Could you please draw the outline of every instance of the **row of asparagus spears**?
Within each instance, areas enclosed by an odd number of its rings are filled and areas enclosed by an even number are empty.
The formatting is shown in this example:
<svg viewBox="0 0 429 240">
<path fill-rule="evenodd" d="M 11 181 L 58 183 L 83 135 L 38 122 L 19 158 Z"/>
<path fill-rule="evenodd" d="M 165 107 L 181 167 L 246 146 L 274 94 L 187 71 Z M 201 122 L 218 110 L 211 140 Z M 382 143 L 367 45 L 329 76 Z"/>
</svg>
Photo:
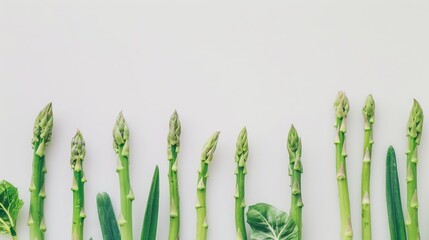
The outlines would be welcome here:
<svg viewBox="0 0 429 240">
<path fill-rule="evenodd" d="M 407 159 L 407 171 L 406 175 L 407 191 L 407 208 L 405 221 L 403 214 L 396 162 L 396 155 L 392 146 L 388 148 L 386 160 L 386 198 L 388 211 L 390 234 L 392 240 L 420 240 L 418 217 L 417 172 L 418 154 L 418 147 L 420 143 L 423 125 L 423 112 L 419 103 L 414 99 L 407 126 L 408 149 L 406 153 Z M 346 148 L 346 121 L 349 110 L 349 102 L 344 92 L 339 92 L 336 100 L 334 104 L 336 119 L 335 125 L 336 131 L 335 143 L 336 149 L 336 165 L 340 212 L 341 228 L 341 240 L 349 240 L 353 239 L 349 193 L 347 177 L 346 164 L 347 153 Z M 375 111 L 375 103 L 371 94 L 366 99 L 362 112 L 364 119 L 364 136 L 361 193 L 362 240 L 372 240 L 370 200 L 370 179 L 373 139 L 373 130 Z"/>
<path fill-rule="evenodd" d="M 396 165 L 396 156 L 392 146 L 388 151 L 386 162 L 386 192 L 391 238 L 397 240 L 420 240 L 418 220 L 417 174 L 418 152 L 423 126 L 423 110 L 415 99 L 407 126 L 408 147 L 407 156 L 407 209 L 405 219 L 403 215 Z M 269 205 L 259 204 L 248 207 L 247 222 L 252 230 L 251 239 L 266 239 L 267 231 L 273 236 L 267 239 L 302 239 L 302 212 L 303 204 L 301 192 L 301 177 L 303 170 L 301 159 L 302 143 L 296 129 L 292 126 L 287 137 L 287 148 L 289 155 L 289 168 L 291 195 L 290 216 Z M 129 130 L 121 112 L 115 123 L 113 131 L 113 145 L 118 161 L 116 170 L 119 178 L 121 206 L 119 216 L 115 215 L 108 193 L 98 193 L 97 198 L 99 218 L 104 239 L 116 239 L 133 240 L 132 205 L 134 197 L 130 182 L 129 165 Z M 51 139 L 53 124 L 52 104 L 48 104 L 39 114 L 35 120 L 32 144 L 34 151 L 32 180 L 30 186 L 30 211 L 28 219 L 31 240 L 43 240 L 46 227 L 44 218 L 45 178 L 47 171 L 45 161 L 45 153 Z M 334 103 L 336 136 L 334 141 L 336 148 L 336 173 L 340 208 L 341 240 L 353 240 L 350 203 L 346 164 L 347 155 L 346 146 L 347 117 L 350 107 L 345 93 L 340 91 Z M 372 239 L 370 200 L 370 181 L 375 105 L 373 97 L 369 95 L 366 99 L 362 112 L 364 119 L 364 135 L 361 191 L 362 240 Z M 178 155 L 180 151 L 181 126 L 177 112 L 174 112 L 170 119 L 167 141 L 167 149 L 169 165 L 168 171 L 170 203 L 170 215 L 169 240 L 178 240 L 180 231 L 180 203 L 178 173 Z M 80 131 L 77 131 L 71 142 L 71 167 L 73 171 L 73 181 L 71 189 L 73 194 L 72 240 L 82 240 L 84 236 L 85 203 L 84 192 L 84 185 L 87 180 L 83 168 L 86 149 L 85 142 Z M 245 179 L 247 172 L 246 165 L 249 153 L 247 131 L 244 127 L 237 139 L 235 160 L 236 164 L 235 219 L 237 240 L 247 240 L 246 222 Z M 197 227 L 196 240 L 206 240 L 208 228 L 206 200 L 209 166 L 213 159 L 220 132 L 215 132 L 204 145 L 201 157 L 201 164 L 198 170 L 196 211 L 197 215 Z M 147 240 L 156 239 L 159 202 L 159 170 L 156 165 L 148 198 L 142 229 L 141 239 Z M 277 217 L 281 215 L 284 220 L 266 224 L 268 229 L 261 228 L 261 223 L 270 219 L 270 213 Z M 14 220 L 10 223 L 7 231 L 17 240 Z M 276 232 L 271 229 L 287 229 L 288 231 Z M 263 219 L 257 219 L 263 215 L 268 215 Z"/>
<path fill-rule="evenodd" d="M 118 158 L 117 167 L 120 189 L 120 212 L 117 220 L 116 218 L 110 198 L 107 193 L 98 193 L 97 198 L 97 204 L 102 233 L 105 240 L 133 240 L 132 205 L 134 197 L 130 182 L 129 165 L 129 130 L 121 111 L 116 121 L 113 130 L 113 146 Z M 31 240 L 45 240 L 46 225 L 44 219 L 45 179 L 46 170 L 45 153 L 52 135 L 53 121 L 52 104 L 48 104 L 37 116 L 34 126 L 34 136 L 32 141 L 34 152 L 32 181 L 30 186 L 31 198 L 28 222 Z M 84 221 L 86 216 L 85 211 L 84 185 L 87 180 L 84 171 L 83 166 L 86 150 L 85 141 L 79 129 L 71 142 L 71 167 L 73 171 L 73 181 L 71 189 L 73 193 L 72 240 L 84 240 Z M 180 204 L 178 174 L 178 155 L 180 151 L 181 124 L 176 110 L 170 118 L 167 147 L 169 166 L 168 173 L 170 196 L 170 215 L 169 240 L 178 240 L 180 229 Z M 291 178 L 291 204 L 289 224 L 290 230 L 279 234 L 286 234 L 295 237 L 291 239 L 301 239 L 302 231 L 302 222 L 301 175 L 302 171 L 301 156 L 301 140 L 298 135 L 296 129 L 292 126 L 288 135 L 287 148 L 290 158 L 289 174 Z M 245 177 L 247 173 L 246 166 L 249 152 L 246 127 L 242 129 L 238 137 L 235 157 L 236 167 L 235 220 L 236 224 L 237 240 L 248 240 L 245 222 Z M 206 194 L 209 166 L 213 159 L 220 132 L 215 132 L 204 145 L 201 157 L 201 164 L 198 170 L 196 211 L 197 215 L 197 227 L 196 240 L 207 240 L 208 223 L 207 219 Z M 142 229 L 141 240 L 156 240 L 159 201 L 159 171 L 156 167 L 152 182 Z M 275 211 L 274 206 L 264 205 L 267 211 Z M 249 220 L 250 227 L 260 224 L 257 220 L 254 224 Z M 254 229 L 255 234 L 263 230 Z"/>
</svg>

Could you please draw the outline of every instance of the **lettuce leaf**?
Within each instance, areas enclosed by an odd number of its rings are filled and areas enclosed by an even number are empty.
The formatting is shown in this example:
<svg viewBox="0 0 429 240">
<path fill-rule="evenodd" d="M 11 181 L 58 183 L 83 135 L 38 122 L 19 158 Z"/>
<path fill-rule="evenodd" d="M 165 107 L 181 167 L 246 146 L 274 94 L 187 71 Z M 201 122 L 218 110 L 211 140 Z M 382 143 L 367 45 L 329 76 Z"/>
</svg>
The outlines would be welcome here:
<svg viewBox="0 0 429 240">
<path fill-rule="evenodd" d="M 8 234 L 12 236 L 16 236 L 16 223 L 18 214 L 23 205 L 23 201 L 19 197 L 18 193 L 18 189 L 8 182 L 4 180 L 0 182 L 0 233 L 4 234 Z"/>
<path fill-rule="evenodd" d="M 262 203 L 258 203 L 258 204 L 250 206 L 247 213 L 247 222 L 250 226 L 252 230 L 251 233 L 251 240 L 298 240 L 298 228 L 290 216 L 289 216 L 284 212 L 268 204 Z"/>
</svg>

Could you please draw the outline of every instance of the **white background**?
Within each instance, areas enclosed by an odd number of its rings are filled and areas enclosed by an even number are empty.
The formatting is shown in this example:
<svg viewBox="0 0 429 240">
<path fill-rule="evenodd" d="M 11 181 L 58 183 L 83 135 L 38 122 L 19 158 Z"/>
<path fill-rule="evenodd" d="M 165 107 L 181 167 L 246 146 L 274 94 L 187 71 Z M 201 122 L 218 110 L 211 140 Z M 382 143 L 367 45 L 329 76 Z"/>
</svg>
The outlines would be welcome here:
<svg viewBox="0 0 429 240">
<path fill-rule="evenodd" d="M 87 141 L 87 154 L 84 165 L 87 176 L 85 238 L 101 239 L 95 202 L 97 192 L 107 191 L 111 194 L 115 209 L 119 208 L 119 189 L 111 132 L 118 112 L 122 109 L 131 131 L 131 178 L 136 198 L 134 205 L 134 226 L 135 240 L 139 238 L 148 191 L 154 167 L 158 163 L 161 173 L 161 191 L 158 239 L 166 239 L 168 234 L 169 210 L 167 177 L 166 142 L 169 118 L 174 109 L 178 111 L 182 124 L 182 145 L 179 160 L 180 187 L 182 214 L 181 240 L 195 239 L 196 219 L 195 211 L 197 171 L 202 145 L 216 129 L 221 132 L 208 183 L 208 207 L 209 239 L 235 239 L 234 214 L 234 157 L 236 136 L 244 125 L 248 128 L 250 152 L 247 179 L 247 203 L 268 202 L 288 212 L 290 199 L 287 152 L 285 142 L 290 125 L 294 123 L 303 141 L 303 158 L 304 240 L 339 239 L 339 218 L 334 153 L 334 113 L 332 104 L 338 90 L 345 90 L 349 97 L 351 108 L 348 123 L 348 169 L 355 240 L 360 238 L 360 183 L 363 135 L 363 121 L 361 111 L 366 94 L 373 93 L 376 103 L 372 182 L 373 239 L 389 239 L 385 195 L 385 153 L 390 143 L 396 147 L 403 202 L 405 208 L 405 175 L 406 125 L 413 98 L 418 99 L 425 111 L 429 111 L 428 81 L 429 77 L 429 4 L 405 3 L 352 3 L 348 1 L 329 1 L 324 4 L 278 1 L 208 3 L 183 1 L 150 3 L 142 1 L 56 1 L 0 1 L 0 153 L 0 177 L 15 183 L 25 203 L 18 221 L 20 239 L 29 239 L 26 221 L 28 214 L 32 153 L 31 144 L 33 121 L 40 109 L 52 100 L 55 116 L 53 137 L 47 152 L 47 190 L 46 209 L 47 239 L 67 239 L 70 235 L 72 211 L 72 174 L 69 164 L 70 141 L 78 127 Z M 429 140 L 427 127 L 422 139 L 419 168 L 419 208 L 422 239 L 429 239 L 429 189 L 426 184 L 429 180 Z"/>
</svg>

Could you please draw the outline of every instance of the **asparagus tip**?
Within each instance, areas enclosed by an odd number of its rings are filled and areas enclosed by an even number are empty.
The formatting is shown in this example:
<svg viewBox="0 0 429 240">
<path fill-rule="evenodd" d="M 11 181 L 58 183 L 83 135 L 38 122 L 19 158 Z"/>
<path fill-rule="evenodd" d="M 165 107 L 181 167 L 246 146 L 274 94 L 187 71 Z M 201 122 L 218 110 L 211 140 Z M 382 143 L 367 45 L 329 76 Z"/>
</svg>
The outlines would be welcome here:
<svg viewBox="0 0 429 240">
<path fill-rule="evenodd" d="M 296 129 L 293 124 L 292 124 L 288 134 L 287 146 L 288 148 L 291 152 L 295 152 L 299 147 L 300 149 L 301 142 L 298 134 L 296 130 Z"/>
<path fill-rule="evenodd" d="M 169 124 L 169 131 L 168 138 L 167 140 L 169 145 L 174 145 L 179 146 L 180 144 L 181 125 L 176 109 L 171 116 Z"/>
<path fill-rule="evenodd" d="M 210 163 L 213 157 L 214 152 L 216 148 L 218 140 L 218 137 L 220 133 L 220 131 L 216 131 L 208 140 L 205 145 L 203 149 L 202 158 L 200 158 L 208 163 Z"/>
<path fill-rule="evenodd" d="M 423 115 L 423 111 L 419 103 L 416 99 L 414 99 L 412 109 L 410 113 L 410 115 L 407 128 L 408 128 L 407 135 L 412 138 L 416 138 L 418 143 L 419 143 L 422 131 L 423 124 L 423 120 L 424 116 Z"/>
<path fill-rule="evenodd" d="M 244 127 L 239 134 L 236 145 L 236 161 L 239 165 L 239 167 L 245 167 L 248 155 L 248 144 L 247 131 L 246 127 Z"/>
<path fill-rule="evenodd" d="M 368 95 L 365 101 L 365 104 L 362 110 L 364 117 L 367 121 L 372 123 L 374 120 L 375 103 L 372 95 L 370 95 L 372 94 Z"/>
<path fill-rule="evenodd" d="M 73 138 L 71 144 L 71 165 L 74 170 L 77 164 L 77 161 L 83 161 L 85 156 L 86 152 L 85 142 L 81 133 L 78 129 L 77 132 Z"/>
<path fill-rule="evenodd" d="M 336 99 L 334 103 L 334 106 L 336 113 L 337 118 L 344 118 L 347 116 L 349 109 L 349 102 L 347 97 L 343 91 L 339 91 Z"/>
<path fill-rule="evenodd" d="M 118 114 L 118 116 L 115 123 L 113 131 L 113 135 L 115 144 L 115 146 L 123 144 L 128 140 L 129 134 L 129 130 L 125 121 L 122 111 Z"/>
</svg>

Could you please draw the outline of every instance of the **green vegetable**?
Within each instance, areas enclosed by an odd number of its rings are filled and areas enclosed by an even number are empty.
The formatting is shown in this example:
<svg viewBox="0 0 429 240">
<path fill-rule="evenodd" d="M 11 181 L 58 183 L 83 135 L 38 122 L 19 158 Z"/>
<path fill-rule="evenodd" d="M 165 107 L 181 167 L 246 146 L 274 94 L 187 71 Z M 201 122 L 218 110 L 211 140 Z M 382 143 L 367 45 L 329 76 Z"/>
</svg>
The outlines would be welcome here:
<svg viewBox="0 0 429 240">
<path fill-rule="evenodd" d="M 123 240 L 133 240 L 132 217 L 132 202 L 134 199 L 134 195 L 130 185 L 129 166 L 129 130 L 127 126 L 124 118 L 122 112 L 118 116 L 113 131 L 113 136 L 114 140 L 113 147 L 118 156 L 118 161 L 117 170 L 119 177 L 120 186 L 121 204 L 121 211 L 119 219 L 119 223 L 121 234 Z"/>
<path fill-rule="evenodd" d="M 347 178 L 346 163 L 346 158 L 347 156 L 345 140 L 346 132 L 346 119 L 349 109 L 349 102 L 344 92 L 339 92 L 336 100 L 334 104 L 336 119 L 335 128 L 336 126 L 336 137 L 334 142 L 336 146 L 336 163 L 337 181 L 339 196 L 340 213 L 341 227 L 341 240 L 351 240 L 353 235 L 351 220 L 350 202 Z"/>
<path fill-rule="evenodd" d="M 30 192 L 30 211 L 28 221 L 28 225 L 30 229 L 30 240 L 43 240 L 46 227 L 44 217 L 44 200 L 46 196 L 45 187 L 45 175 L 47 171 L 45 163 L 45 151 L 51 139 L 53 124 L 52 104 L 50 102 L 39 114 L 35 120 L 33 132 L 32 145 L 34 151 L 32 171 L 32 180 L 29 188 Z"/>
<path fill-rule="evenodd" d="M 18 189 L 10 183 L 4 180 L 0 182 L 0 233 L 10 235 L 14 240 L 18 239 L 17 235 L 16 224 L 18 214 L 24 203 L 23 203 L 22 199 L 19 198 Z"/>
<path fill-rule="evenodd" d="M 418 146 L 420 143 L 423 125 L 423 112 L 421 107 L 415 99 L 412 108 L 407 126 L 408 145 L 407 158 L 407 174 L 406 178 L 407 184 L 407 205 L 408 213 L 406 222 L 408 237 L 409 240 L 419 240 L 420 238 L 418 219 L 418 207 L 417 184 L 417 174 L 418 152 Z"/>
<path fill-rule="evenodd" d="M 370 173 L 372 152 L 373 138 L 373 132 L 374 116 L 375 104 L 372 95 L 370 95 L 366 98 L 365 105 L 362 110 L 363 115 L 364 119 L 364 137 L 363 158 L 362 181 L 361 189 L 362 219 L 362 240 L 371 240 L 371 222 L 370 199 Z"/>
<path fill-rule="evenodd" d="M 399 185 L 395 153 L 394 149 L 391 145 L 387 151 L 386 166 L 386 196 L 387 204 L 388 216 L 390 231 L 391 240 L 403 240 L 407 239 L 406 235 L 404 219 L 402 208 L 400 189 Z"/>
<path fill-rule="evenodd" d="M 302 239 L 302 212 L 303 204 L 301 192 L 301 176 L 303 169 L 301 161 L 302 147 L 301 140 L 296 130 L 293 125 L 292 125 L 288 135 L 287 147 L 289 155 L 290 162 L 289 169 L 289 174 L 291 177 L 291 202 L 290 215 L 293 220 L 297 226 L 298 230 L 298 239 Z"/>
<path fill-rule="evenodd" d="M 235 205 L 235 212 L 236 234 L 236 240 L 247 240 L 247 236 L 245 224 L 245 220 L 244 211 L 246 206 L 245 201 L 245 175 L 247 174 L 246 165 L 247 160 L 248 156 L 248 146 L 247 133 L 246 128 L 243 128 L 238 137 L 236 147 L 236 153 L 235 157 L 236 167 L 236 182 Z"/>
<path fill-rule="evenodd" d="M 148 199 L 147 204 L 146 210 L 144 218 L 142 232 L 141 236 L 141 240 L 156 240 L 157 227 L 158 221 L 159 199 L 159 170 L 158 166 L 156 166 L 153 177 L 150 191 Z"/>
<path fill-rule="evenodd" d="M 218 140 L 219 132 L 215 132 L 209 139 L 206 143 L 203 150 L 201 157 L 201 167 L 198 171 L 197 197 L 196 209 L 197 213 L 197 229 L 196 240 L 207 240 L 207 235 L 208 225 L 206 215 L 206 189 L 208 174 L 208 167 L 212 160 L 217 144 Z"/>
<path fill-rule="evenodd" d="M 103 192 L 104 193 L 99 193 L 96 198 L 97 202 L 97 206 L 99 219 L 103 237 L 104 240 L 121 240 L 121 236 L 120 233 L 113 208 L 110 197 L 107 193 Z"/>
<path fill-rule="evenodd" d="M 72 240 L 83 240 L 84 220 L 86 216 L 84 208 L 84 184 L 86 180 L 83 169 L 83 163 L 86 151 L 85 142 L 82 135 L 78 129 L 76 134 L 72 140 L 71 147 L 71 166 L 73 170 L 73 184 L 71 189 L 73 193 L 73 213 L 72 236 Z"/>
<path fill-rule="evenodd" d="M 250 226 L 252 230 L 251 233 L 251 240 L 299 240 L 298 232 L 298 228 L 291 217 L 284 212 L 279 210 L 271 205 L 263 203 L 259 203 L 249 207 L 247 214 L 247 222 Z"/>
<path fill-rule="evenodd" d="M 169 240 L 175 240 L 179 239 L 180 223 L 180 201 L 178 185 L 178 177 L 177 173 L 178 167 L 177 155 L 180 149 L 180 143 L 181 125 L 176 110 L 170 118 L 169 127 L 170 131 L 169 132 L 167 140 L 168 144 L 168 151 L 169 169 L 168 176 L 169 180 L 170 200 L 170 217 Z"/>
</svg>

